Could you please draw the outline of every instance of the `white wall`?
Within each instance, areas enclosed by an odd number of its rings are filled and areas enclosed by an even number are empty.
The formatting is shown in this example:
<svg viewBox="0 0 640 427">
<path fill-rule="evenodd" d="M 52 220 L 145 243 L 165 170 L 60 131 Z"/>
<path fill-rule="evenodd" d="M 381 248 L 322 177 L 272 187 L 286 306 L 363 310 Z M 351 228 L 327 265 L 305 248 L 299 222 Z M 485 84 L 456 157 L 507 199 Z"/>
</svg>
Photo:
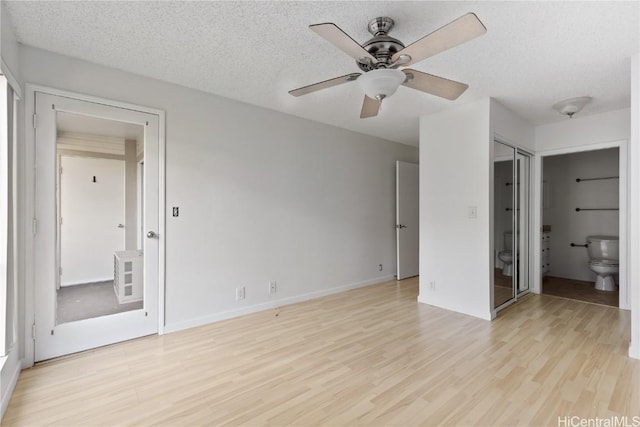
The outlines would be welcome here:
<svg viewBox="0 0 640 427">
<path fill-rule="evenodd" d="M 422 116 L 420 123 L 420 302 L 487 319 L 491 319 L 490 306 L 490 272 L 491 268 L 489 187 L 490 183 L 490 99 L 485 99 L 428 116 Z M 468 206 L 477 206 L 477 219 L 468 219 Z"/>
<path fill-rule="evenodd" d="M 494 99 L 488 98 L 429 116 L 422 117 L 420 123 L 420 290 L 419 301 L 444 308 L 490 320 L 494 314 L 491 301 L 492 296 L 494 248 L 502 249 L 502 237 L 497 238 L 492 218 L 494 211 L 493 142 L 496 138 L 530 151 L 534 145 L 533 127 Z M 468 218 L 468 206 L 477 206 L 477 219 Z"/>
<path fill-rule="evenodd" d="M 494 138 L 533 153 L 535 146 L 535 138 L 534 127 L 525 120 L 517 115 L 502 104 L 493 98 L 490 100 L 491 110 L 490 115 L 492 136 Z"/>
<path fill-rule="evenodd" d="M 124 179 L 125 187 L 125 248 L 127 250 L 143 249 L 138 243 L 140 235 L 138 224 L 138 179 L 137 144 L 137 140 L 127 140 L 125 143 L 125 175 Z"/>
<path fill-rule="evenodd" d="M 61 227 L 61 287 L 102 281 L 113 280 L 113 252 L 125 249 L 125 229 L 116 227 L 125 223 L 125 162 L 121 160 L 98 158 L 67 156 L 61 156 L 62 175 L 60 180 L 61 200 L 61 216 L 63 220 Z M 92 182 L 95 175 L 97 182 Z"/>
<path fill-rule="evenodd" d="M 575 115 L 572 119 L 567 118 L 551 124 L 536 126 L 535 131 L 535 146 L 536 152 L 542 152 L 573 147 L 577 147 L 605 142 L 624 140 L 628 140 L 630 133 L 630 109 L 622 109 L 604 113 L 586 116 Z"/>
<path fill-rule="evenodd" d="M 488 98 L 428 116 L 422 117 L 420 121 L 420 294 L 418 301 L 489 320 L 494 315 L 491 302 L 492 294 L 494 249 L 502 250 L 502 237 L 497 235 L 501 232 L 495 229 L 492 218 L 494 212 L 493 141 L 497 139 L 531 151 L 534 144 L 534 134 L 533 127 L 494 99 Z M 477 206 L 477 218 L 471 220 L 468 216 L 468 206 Z"/>
<path fill-rule="evenodd" d="M 594 282 L 596 277 L 587 264 L 589 260 L 587 249 L 580 247 L 571 247 L 569 243 L 584 244 L 588 235 L 602 235 L 619 236 L 619 211 L 592 211 L 577 212 L 575 208 L 619 208 L 618 179 L 612 180 L 576 182 L 577 178 L 607 177 L 619 176 L 619 148 L 590 151 L 547 157 L 543 158 L 543 180 L 546 181 L 549 194 L 549 207 L 543 210 L 543 224 L 551 226 L 551 276 Z"/>
<path fill-rule="evenodd" d="M 21 50 L 21 67 L 24 79 L 28 82 L 166 110 L 166 194 L 167 206 L 166 249 L 166 330 L 175 330 L 286 302 L 391 278 L 395 272 L 394 166 L 396 160 L 417 162 L 417 149 L 301 119 L 166 83 L 95 65 L 24 46 Z M 246 286 L 246 301 L 235 301 L 235 289 L 239 286 Z M 278 294 L 268 296 L 269 280 L 278 281 Z M 171 217 L 172 206 L 180 206 L 180 217 Z M 381 262 L 385 270 L 377 271 Z"/>
</svg>

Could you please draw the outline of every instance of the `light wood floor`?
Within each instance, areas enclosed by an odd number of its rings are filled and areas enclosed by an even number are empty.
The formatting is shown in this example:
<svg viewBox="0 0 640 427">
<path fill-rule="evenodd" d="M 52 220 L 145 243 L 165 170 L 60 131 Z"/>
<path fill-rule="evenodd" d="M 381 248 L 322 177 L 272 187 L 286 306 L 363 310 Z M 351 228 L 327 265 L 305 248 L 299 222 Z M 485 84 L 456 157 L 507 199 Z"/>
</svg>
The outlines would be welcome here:
<svg viewBox="0 0 640 427">
<path fill-rule="evenodd" d="M 513 297 L 513 290 L 512 277 L 503 275 L 501 269 L 496 268 L 494 271 L 494 308 L 495 308 L 503 304 L 509 300 Z"/>
<path fill-rule="evenodd" d="M 618 415 L 640 415 L 640 361 L 627 358 L 631 317 L 627 311 L 548 296 L 531 295 L 503 311 L 495 321 L 489 322 L 417 303 L 417 279 L 373 286 L 168 335 L 143 338 L 47 363 L 23 372 L 2 424 L 7 425 L 320 425 L 328 426 L 353 425 L 483 425 L 558 425 L 558 416 L 607 417 Z"/>
</svg>

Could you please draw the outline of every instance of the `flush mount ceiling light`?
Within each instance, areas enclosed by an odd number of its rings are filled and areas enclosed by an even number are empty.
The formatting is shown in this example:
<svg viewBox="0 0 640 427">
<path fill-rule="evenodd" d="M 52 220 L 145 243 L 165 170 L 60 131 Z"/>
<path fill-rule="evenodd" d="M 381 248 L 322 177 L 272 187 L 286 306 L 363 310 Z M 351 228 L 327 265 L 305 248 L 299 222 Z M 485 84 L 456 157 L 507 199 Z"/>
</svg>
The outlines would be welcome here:
<svg viewBox="0 0 640 427">
<path fill-rule="evenodd" d="M 592 98 L 588 96 L 583 96 L 560 101 L 553 105 L 552 108 L 562 114 L 567 115 L 572 118 L 574 114 L 580 112 L 586 104 L 592 100 Z"/>
</svg>

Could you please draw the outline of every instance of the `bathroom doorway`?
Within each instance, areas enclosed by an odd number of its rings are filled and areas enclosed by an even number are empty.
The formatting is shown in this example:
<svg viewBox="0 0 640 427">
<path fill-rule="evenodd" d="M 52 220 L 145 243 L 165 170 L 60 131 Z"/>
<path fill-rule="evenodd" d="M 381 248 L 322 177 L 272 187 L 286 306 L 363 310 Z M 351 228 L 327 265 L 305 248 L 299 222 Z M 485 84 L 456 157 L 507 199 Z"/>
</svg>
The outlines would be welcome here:
<svg viewBox="0 0 640 427">
<path fill-rule="evenodd" d="M 541 293 L 615 307 L 620 307 L 620 228 L 621 224 L 620 211 L 620 179 L 621 151 L 619 146 L 601 149 L 546 156 L 542 158 L 542 214 L 543 240 L 542 249 Z"/>
<path fill-rule="evenodd" d="M 531 154 L 501 141 L 493 141 L 493 179 L 494 183 L 493 212 L 493 270 L 492 307 L 496 312 L 508 306 L 529 292 L 532 279 L 532 272 L 530 259 L 531 239 L 531 185 L 532 181 Z"/>
</svg>

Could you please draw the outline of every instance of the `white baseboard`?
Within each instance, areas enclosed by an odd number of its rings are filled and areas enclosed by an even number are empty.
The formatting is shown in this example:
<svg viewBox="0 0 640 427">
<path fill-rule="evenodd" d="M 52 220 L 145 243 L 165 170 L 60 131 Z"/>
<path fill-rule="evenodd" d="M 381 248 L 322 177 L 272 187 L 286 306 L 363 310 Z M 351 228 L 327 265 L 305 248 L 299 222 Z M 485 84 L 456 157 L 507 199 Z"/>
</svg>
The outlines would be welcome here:
<svg viewBox="0 0 640 427">
<path fill-rule="evenodd" d="M 228 319 L 244 315 L 258 312 L 313 299 L 358 288 L 381 283 L 395 279 L 395 276 L 385 276 L 359 282 L 308 293 L 291 297 L 266 302 L 254 305 L 221 312 L 193 319 L 165 325 L 164 329 L 164 333 L 171 333 Z"/>
<path fill-rule="evenodd" d="M 464 310 L 459 307 L 446 305 L 435 304 L 431 301 L 427 300 L 421 293 L 418 297 L 418 302 L 429 305 L 439 308 L 474 317 L 489 321 L 493 320 L 494 316 L 492 314 L 490 309 L 485 312 L 475 312 Z"/>
<path fill-rule="evenodd" d="M 639 359 L 640 359 L 640 344 L 639 346 L 637 342 L 635 346 L 633 342 L 632 342 L 629 347 L 629 352 L 628 354 L 630 358 Z"/>
<path fill-rule="evenodd" d="M 1 397 L 0 408 L 0 421 L 5 413 L 7 409 L 14 390 L 16 386 L 23 364 L 23 360 L 17 360 L 13 365 L 7 367 L 12 371 L 7 372 L 9 379 L 6 389 L 3 385 L 4 392 Z"/>
<path fill-rule="evenodd" d="M 34 362 L 32 361 L 26 360 L 28 359 L 25 358 L 21 359 L 21 369 L 23 370 L 31 368 L 34 366 Z"/>
<path fill-rule="evenodd" d="M 103 282 L 108 281 L 113 281 L 113 276 L 109 277 L 100 279 L 88 279 L 80 282 L 66 283 L 61 283 L 60 286 L 63 287 L 70 287 L 74 286 L 90 284 Z"/>
</svg>

